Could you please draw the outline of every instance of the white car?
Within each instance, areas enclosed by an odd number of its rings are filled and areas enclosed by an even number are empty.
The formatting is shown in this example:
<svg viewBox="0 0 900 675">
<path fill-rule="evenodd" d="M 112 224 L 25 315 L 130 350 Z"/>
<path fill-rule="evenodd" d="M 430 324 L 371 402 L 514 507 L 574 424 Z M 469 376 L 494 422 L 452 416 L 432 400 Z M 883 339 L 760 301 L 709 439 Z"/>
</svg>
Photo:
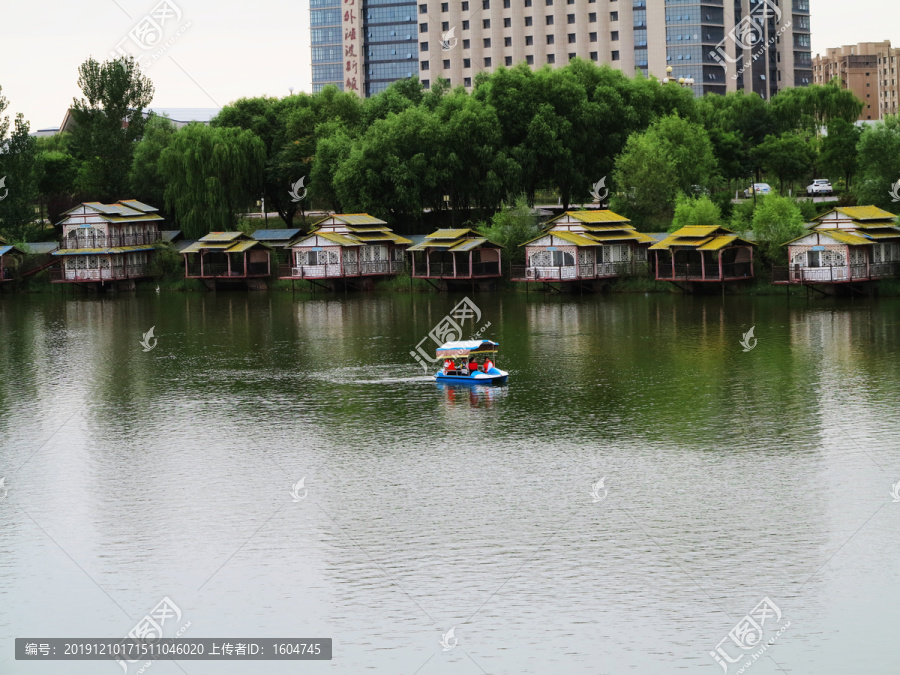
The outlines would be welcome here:
<svg viewBox="0 0 900 675">
<path fill-rule="evenodd" d="M 745 198 L 750 198 L 753 192 L 757 194 L 768 194 L 771 192 L 771 188 L 768 184 L 764 183 L 756 183 L 744 190 L 744 194 Z"/>
<path fill-rule="evenodd" d="M 829 195 L 833 194 L 833 190 L 831 182 L 827 179 L 816 179 L 806 188 L 808 196 L 827 194 Z"/>
</svg>

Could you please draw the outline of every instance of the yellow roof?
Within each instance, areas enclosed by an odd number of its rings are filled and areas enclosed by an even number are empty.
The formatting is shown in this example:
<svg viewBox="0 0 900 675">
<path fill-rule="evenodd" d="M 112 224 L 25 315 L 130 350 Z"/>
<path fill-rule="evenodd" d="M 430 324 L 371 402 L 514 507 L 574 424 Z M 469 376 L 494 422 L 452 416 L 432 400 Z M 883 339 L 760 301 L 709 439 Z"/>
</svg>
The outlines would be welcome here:
<svg viewBox="0 0 900 675">
<path fill-rule="evenodd" d="M 551 231 L 542 236 L 550 235 L 555 236 L 578 246 L 596 246 L 598 242 L 588 238 L 587 237 L 577 233 L 566 231 Z"/>
<path fill-rule="evenodd" d="M 472 233 L 472 229 L 439 229 L 430 234 L 426 235 L 426 239 L 458 239 L 465 236 L 469 233 Z"/>
<path fill-rule="evenodd" d="M 551 220 L 552 222 L 567 215 L 581 222 L 586 223 L 615 222 L 631 222 L 628 218 L 615 213 L 609 210 L 590 210 L 588 211 L 568 211 L 558 217 Z"/>
<path fill-rule="evenodd" d="M 880 240 L 886 240 L 900 238 L 900 229 L 890 228 L 892 229 L 876 230 L 874 231 L 865 229 L 864 236 L 871 239 Z"/>
<path fill-rule="evenodd" d="M 315 236 L 318 236 L 344 247 L 351 246 L 361 246 L 362 243 L 345 235 L 329 232 L 314 232 Z M 309 239 L 308 235 L 305 239 Z"/>
<path fill-rule="evenodd" d="M 199 241 L 206 242 L 226 242 L 238 239 L 244 236 L 242 232 L 236 231 L 230 232 L 211 232 L 206 235 L 201 237 Z"/>
<path fill-rule="evenodd" d="M 630 241 L 638 241 L 641 239 L 641 235 L 637 232 L 633 230 L 621 230 L 617 232 L 591 233 L 582 235 L 597 242 Z"/>
<path fill-rule="evenodd" d="M 861 221 L 870 220 L 876 220 L 895 219 L 896 215 L 879 208 L 873 205 L 866 206 L 844 207 L 837 207 L 832 210 L 842 213 L 852 219 Z M 817 220 L 822 218 L 833 211 L 829 212 L 820 216 Z"/>
<path fill-rule="evenodd" d="M 674 236 L 683 237 L 706 237 L 720 230 L 731 233 L 731 230 L 715 225 L 688 225 L 690 226 L 685 226 L 673 233 Z"/>
<path fill-rule="evenodd" d="M 859 235 L 842 230 L 836 229 L 829 229 L 825 230 L 817 230 L 815 231 L 824 234 L 841 243 L 852 245 L 861 245 L 872 244 L 871 240 Z"/>
<path fill-rule="evenodd" d="M 313 226 L 332 218 L 347 225 L 386 225 L 388 224 L 384 221 L 364 213 L 356 214 L 335 214 L 327 216 L 316 222 Z"/>
<path fill-rule="evenodd" d="M 163 217 L 156 214 L 145 214 L 133 216 L 113 216 L 100 214 L 100 217 L 110 223 L 130 223 L 135 222 L 158 221 L 164 220 Z"/>
<path fill-rule="evenodd" d="M 356 233 L 376 233 L 380 232 L 391 231 L 385 226 L 380 226 L 376 225 L 368 226 L 349 226 L 349 225 L 345 227 L 350 231 Z"/>
<path fill-rule="evenodd" d="M 708 242 L 698 247 L 698 250 L 721 250 L 721 249 L 734 244 L 753 245 L 753 243 L 742 239 L 737 234 L 731 234 L 729 235 L 719 235 L 715 236 Z"/>
</svg>

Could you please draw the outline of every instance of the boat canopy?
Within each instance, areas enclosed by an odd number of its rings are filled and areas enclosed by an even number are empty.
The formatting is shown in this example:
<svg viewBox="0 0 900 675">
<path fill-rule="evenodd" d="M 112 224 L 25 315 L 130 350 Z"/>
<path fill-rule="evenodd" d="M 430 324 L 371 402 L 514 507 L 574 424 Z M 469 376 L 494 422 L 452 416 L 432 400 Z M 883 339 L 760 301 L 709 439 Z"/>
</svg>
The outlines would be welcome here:
<svg viewBox="0 0 900 675">
<path fill-rule="evenodd" d="M 496 353 L 499 347 L 498 343 L 487 340 L 465 340 L 447 342 L 436 350 L 437 357 L 463 357 L 475 353 Z"/>
</svg>

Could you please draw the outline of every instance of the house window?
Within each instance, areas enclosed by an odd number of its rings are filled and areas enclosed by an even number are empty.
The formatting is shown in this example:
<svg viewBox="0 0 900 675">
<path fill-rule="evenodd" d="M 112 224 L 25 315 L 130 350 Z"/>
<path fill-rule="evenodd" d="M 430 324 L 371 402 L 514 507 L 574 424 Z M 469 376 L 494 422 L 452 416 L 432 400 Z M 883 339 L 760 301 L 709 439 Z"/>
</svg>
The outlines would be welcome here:
<svg viewBox="0 0 900 675">
<path fill-rule="evenodd" d="M 443 2 L 445 3 L 441 3 L 441 12 L 448 12 L 449 10 L 449 3 Z"/>
<path fill-rule="evenodd" d="M 532 17 L 530 16 L 526 16 L 525 19 L 525 27 L 532 26 Z"/>
<path fill-rule="evenodd" d="M 512 65 L 512 57 L 510 56 L 506 56 L 505 59 L 505 65 L 508 67 Z"/>
<path fill-rule="evenodd" d="M 504 27 L 508 28 L 511 27 L 511 18 L 508 17 L 504 18 L 503 23 Z"/>
<path fill-rule="evenodd" d="M 492 63 L 492 61 L 491 57 L 485 57 L 484 60 L 484 66 L 487 67 L 491 67 Z"/>
<path fill-rule="evenodd" d="M 612 61 L 616 61 L 620 59 L 620 52 L 616 50 L 615 50 L 611 52 L 611 59 Z"/>
<path fill-rule="evenodd" d="M 554 17 L 552 16 L 547 16 L 546 19 L 546 25 L 553 25 L 554 21 Z"/>
<path fill-rule="evenodd" d="M 576 42 L 576 34 L 572 33 L 571 33 L 569 34 L 568 35 L 568 44 L 572 44 Z"/>
<path fill-rule="evenodd" d="M 526 46 L 530 46 L 533 45 L 533 35 L 529 35 L 525 37 L 525 42 Z"/>
<path fill-rule="evenodd" d="M 554 44 L 555 37 L 551 34 L 546 36 L 546 44 L 550 45 Z"/>
<path fill-rule="evenodd" d="M 512 45 L 512 38 L 510 37 L 505 37 L 504 40 L 504 46 L 507 47 L 511 47 Z"/>
<path fill-rule="evenodd" d="M 483 42 L 485 48 L 490 48 L 491 46 L 491 38 L 484 38 Z"/>
<path fill-rule="evenodd" d="M 550 64 L 555 64 L 555 54 L 549 54 L 547 57 L 547 63 Z"/>
<path fill-rule="evenodd" d="M 534 64 L 534 56 L 532 55 L 526 55 L 526 62 L 529 66 Z"/>
<path fill-rule="evenodd" d="M 568 14 L 567 17 L 567 23 L 570 24 L 574 24 L 575 22 L 575 15 L 573 14 Z"/>
<path fill-rule="evenodd" d="M 420 64 L 420 70 L 426 71 L 429 70 L 430 65 L 429 61 L 422 61 Z"/>
</svg>

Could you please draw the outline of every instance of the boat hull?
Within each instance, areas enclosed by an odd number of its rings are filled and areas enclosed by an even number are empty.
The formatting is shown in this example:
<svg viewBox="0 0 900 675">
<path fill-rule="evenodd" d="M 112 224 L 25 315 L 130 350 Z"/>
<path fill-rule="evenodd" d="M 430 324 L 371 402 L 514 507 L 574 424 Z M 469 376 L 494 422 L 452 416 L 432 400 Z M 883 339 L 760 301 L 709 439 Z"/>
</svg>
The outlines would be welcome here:
<svg viewBox="0 0 900 675">
<path fill-rule="evenodd" d="M 434 375 L 437 382 L 457 384 L 462 384 L 501 385 L 506 383 L 508 378 L 508 372 L 493 367 L 490 372 L 486 373 L 477 372 L 475 375 L 466 376 L 454 375 L 445 375 L 439 372 Z"/>
</svg>

